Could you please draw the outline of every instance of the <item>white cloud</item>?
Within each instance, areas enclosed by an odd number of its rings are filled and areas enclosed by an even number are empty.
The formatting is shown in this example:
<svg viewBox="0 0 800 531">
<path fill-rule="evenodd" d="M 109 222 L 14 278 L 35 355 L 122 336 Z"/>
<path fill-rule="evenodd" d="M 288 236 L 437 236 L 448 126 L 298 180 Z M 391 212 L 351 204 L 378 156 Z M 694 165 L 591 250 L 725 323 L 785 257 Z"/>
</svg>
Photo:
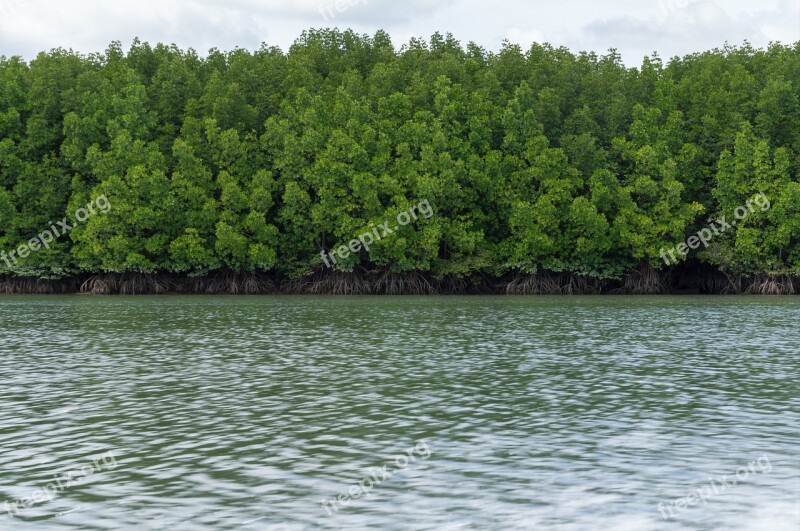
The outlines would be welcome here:
<svg viewBox="0 0 800 531">
<path fill-rule="evenodd" d="M 86 53 L 103 51 L 113 39 L 129 44 L 135 36 L 151 42 L 173 43 L 203 52 L 212 47 L 228 50 L 236 47 L 257 48 L 262 42 L 287 48 L 305 28 L 335 26 L 372 34 L 380 28 L 389 32 L 399 47 L 412 35 L 428 38 L 434 31 L 449 32 L 463 42 L 473 41 L 489 49 L 498 49 L 505 38 L 521 44 L 525 49 L 532 43 L 547 40 L 554 45 L 602 53 L 614 46 L 631 65 L 656 49 L 663 58 L 749 40 L 754 46 L 764 46 L 770 41 L 794 42 L 800 40 L 800 0 L 718 0 L 617 0 L 600 3 L 595 0 L 493 0 L 323 0 L 228 0 L 224 3 L 210 0 L 160 0 L 155 3 L 129 0 L 0 0 L 0 55 L 21 55 L 30 59 L 39 51 L 57 47 L 73 48 Z M 335 8 L 337 1 L 346 3 L 341 11 Z M 330 6 L 335 16 L 322 15 Z"/>
<path fill-rule="evenodd" d="M 512 25 L 505 33 L 505 38 L 512 42 L 520 45 L 522 49 L 526 51 L 531 47 L 533 43 L 538 43 L 540 44 L 548 42 L 543 33 L 536 29 L 523 29 Z"/>
<path fill-rule="evenodd" d="M 778 40 L 786 43 L 800 41 L 800 1 L 785 0 L 775 9 L 745 12 L 732 12 L 713 0 L 665 0 L 661 3 L 662 13 L 648 18 L 620 17 L 593 22 L 581 30 L 583 41 L 589 48 L 597 49 L 607 45 L 634 52 L 639 59 L 657 50 L 662 57 L 670 57 L 720 47 L 726 43 L 741 44 L 746 40 L 757 46 L 765 46 L 771 41 Z"/>
</svg>

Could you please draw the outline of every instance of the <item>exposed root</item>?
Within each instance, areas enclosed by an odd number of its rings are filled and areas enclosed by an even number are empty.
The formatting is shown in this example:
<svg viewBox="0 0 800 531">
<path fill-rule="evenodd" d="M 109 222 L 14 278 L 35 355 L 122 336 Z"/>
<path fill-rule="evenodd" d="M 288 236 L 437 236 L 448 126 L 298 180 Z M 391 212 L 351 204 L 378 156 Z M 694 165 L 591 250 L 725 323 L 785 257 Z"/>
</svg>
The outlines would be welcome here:
<svg viewBox="0 0 800 531">
<path fill-rule="evenodd" d="M 471 286 L 466 279 L 455 277 L 445 277 L 438 282 L 438 291 L 442 294 L 463 294 L 468 293 Z"/>
<path fill-rule="evenodd" d="M 772 275 L 764 274 L 753 277 L 747 277 L 739 275 L 731 275 L 710 267 L 699 266 L 683 272 L 679 283 L 680 287 L 694 287 L 703 293 L 725 295 L 792 295 L 800 293 L 800 277 L 788 274 L 780 275 Z"/>
<path fill-rule="evenodd" d="M 91 277 L 82 284 L 80 288 L 81 293 L 97 295 L 159 295 L 172 293 L 191 294 L 219 294 L 242 295 L 270 294 L 276 292 L 275 283 L 270 278 L 248 273 L 237 274 L 229 271 L 223 271 L 208 277 L 199 278 L 185 277 L 176 278 L 165 274 L 148 275 L 140 274 L 104 274 Z"/>
<path fill-rule="evenodd" d="M 724 274 L 726 281 L 721 289 L 718 293 L 722 295 L 737 295 L 742 293 L 742 278 L 738 277 L 734 278 L 726 274 Z"/>
<path fill-rule="evenodd" d="M 548 274 L 538 273 L 534 275 L 520 275 L 514 278 L 506 287 L 506 294 L 511 295 L 535 295 L 560 294 L 560 289 L 557 283 L 552 282 L 552 277 Z"/>
<path fill-rule="evenodd" d="M 166 279 L 162 279 L 157 276 L 134 274 L 136 275 L 123 276 L 119 284 L 119 295 L 159 295 L 169 293 L 169 284 Z"/>
<path fill-rule="evenodd" d="M 240 295 L 258 295 L 275 293 L 275 283 L 269 278 L 251 273 L 234 273 L 230 271 L 224 271 L 213 276 L 197 279 L 191 279 L 188 286 L 182 289 L 192 293 L 219 294 Z"/>
<path fill-rule="evenodd" d="M 61 280 L 49 280 L 25 277 L 2 277 L 0 280 L 0 294 L 10 295 L 17 294 L 27 294 L 44 295 L 74 293 L 76 289 L 77 280 L 73 279 Z"/>
<path fill-rule="evenodd" d="M 89 278 L 80 286 L 80 292 L 82 293 L 94 295 L 109 295 L 116 292 L 116 284 L 113 275 L 97 275 Z"/>
<path fill-rule="evenodd" d="M 0 294 L 56 294 L 79 293 L 97 295 L 155 295 L 173 293 L 192 294 L 247 295 L 277 294 L 340 295 L 425 295 L 448 294 L 469 295 L 505 293 L 509 295 L 578 295 L 607 293 L 639 295 L 645 294 L 687 293 L 770 295 L 800 295 L 800 275 L 761 275 L 754 277 L 731 276 L 711 267 L 697 267 L 660 273 L 646 265 L 624 277 L 622 281 L 601 280 L 569 273 L 540 272 L 534 275 L 517 275 L 500 279 L 488 276 L 471 278 L 447 277 L 436 280 L 421 272 L 400 273 L 358 270 L 354 272 L 319 270 L 310 276 L 280 281 L 272 275 L 220 271 L 206 277 L 197 278 L 166 274 L 100 274 L 89 277 L 79 276 L 56 280 L 6 276 L 0 276 Z"/>
<path fill-rule="evenodd" d="M 668 284 L 669 286 L 668 278 L 663 278 L 659 272 L 647 265 L 642 265 L 637 269 L 625 276 L 622 283 L 622 287 L 615 291 L 618 293 L 632 295 L 644 295 L 663 294 L 669 292 Z"/>
<path fill-rule="evenodd" d="M 81 293 L 96 295 L 156 295 L 165 294 L 170 291 L 170 281 L 166 276 L 139 274 L 107 274 L 92 276 L 83 283 L 80 288 Z"/>
<path fill-rule="evenodd" d="M 750 295 L 793 295 L 797 293 L 794 284 L 794 279 L 788 275 L 765 275 L 754 278 L 743 293 Z"/>
<path fill-rule="evenodd" d="M 289 294 L 334 295 L 433 295 L 438 293 L 436 286 L 422 273 L 414 272 L 402 274 L 383 271 L 369 272 L 361 271 L 351 272 L 329 271 L 318 271 L 313 275 L 297 279 L 285 280 L 281 287 L 282 291 Z"/>
<path fill-rule="evenodd" d="M 425 276 L 420 273 L 416 272 L 405 274 L 400 274 L 389 272 L 384 272 L 372 281 L 372 293 L 382 295 L 434 295 L 438 293 L 437 289 Z"/>
<path fill-rule="evenodd" d="M 334 295 L 366 295 L 372 293 L 372 288 L 370 284 L 361 273 L 356 273 L 334 271 L 318 272 L 312 276 L 284 281 L 281 287 L 282 291 L 289 294 Z"/>
<path fill-rule="evenodd" d="M 602 282 L 597 279 L 573 274 L 567 274 L 568 280 L 562 289 L 562 293 L 566 295 L 576 295 L 597 294 L 601 293 L 603 287 Z"/>
<path fill-rule="evenodd" d="M 741 289 L 738 281 L 722 273 L 718 273 L 712 274 L 703 275 L 700 281 L 700 288 L 704 293 L 728 295 L 736 294 L 740 293 Z"/>
<path fill-rule="evenodd" d="M 505 293 L 509 295 L 573 295 L 598 294 L 602 292 L 603 282 L 593 278 L 567 273 L 559 274 L 543 271 L 533 275 L 519 275 L 506 285 Z"/>
</svg>

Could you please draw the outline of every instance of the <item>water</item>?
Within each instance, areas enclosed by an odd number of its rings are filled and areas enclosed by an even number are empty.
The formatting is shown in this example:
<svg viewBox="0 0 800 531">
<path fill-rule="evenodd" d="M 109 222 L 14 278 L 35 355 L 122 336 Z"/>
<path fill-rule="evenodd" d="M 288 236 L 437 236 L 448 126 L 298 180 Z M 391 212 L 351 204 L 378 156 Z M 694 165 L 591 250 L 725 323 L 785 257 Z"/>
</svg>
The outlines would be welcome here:
<svg viewBox="0 0 800 531">
<path fill-rule="evenodd" d="M 0 514 L 0 529 L 596 529 L 800 529 L 800 306 L 795 298 L 582 298 L 416 298 L 168 297 L 162 298 L 0 297 L 0 502 L 21 500 L 14 518 Z M 666 506 L 699 491 L 682 508 Z M 344 498 L 326 510 L 320 501 Z M 37 491 L 41 503 L 26 505 Z M 391 477 L 376 473 L 385 465 Z M 359 498 L 347 499 L 351 487 Z M 744 479 L 730 483 L 738 471 Z"/>
</svg>

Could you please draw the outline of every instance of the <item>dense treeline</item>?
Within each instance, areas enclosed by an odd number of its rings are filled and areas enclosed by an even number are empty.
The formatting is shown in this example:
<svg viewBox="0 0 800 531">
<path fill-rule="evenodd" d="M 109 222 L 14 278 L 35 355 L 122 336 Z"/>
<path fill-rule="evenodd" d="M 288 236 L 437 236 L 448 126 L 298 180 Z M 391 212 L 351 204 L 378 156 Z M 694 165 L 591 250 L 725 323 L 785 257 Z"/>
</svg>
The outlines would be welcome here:
<svg viewBox="0 0 800 531">
<path fill-rule="evenodd" d="M 506 284 L 515 292 L 583 291 L 613 286 L 629 291 L 659 291 L 675 270 L 713 291 L 792 291 L 800 266 L 800 43 L 757 50 L 746 44 L 664 61 L 653 55 L 638 68 L 627 68 L 614 50 L 603 56 L 537 44 L 527 51 L 508 43 L 496 54 L 436 33 L 427 43 L 417 39 L 397 50 L 383 31 L 371 37 L 332 30 L 306 31 L 287 53 L 266 45 L 256 52 L 211 50 L 207 57 L 171 46 L 135 42 L 127 54 L 116 42 L 103 54 L 85 55 L 58 49 L 31 60 L 0 57 L 0 250 L 11 251 L 103 194 L 113 208 L 76 225 L 68 235 L 26 257 L 0 263 L 6 288 L 97 275 L 87 285 L 101 291 L 126 278 L 147 278 L 161 289 L 174 279 L 215 279 L 233 290 L 258 291 L 275 279 L 298 291 L 404 291 Z M 771 199 L 771 209 L 759 211 L 671 267 L 662 260 L 662 249 L 674 247 L 718 217 L 728 216 L 759 192 Z M 335 249 L 422 200 L 428 200 L 436 215 L 418 220 L 326 270 L 319 252 Z"/>
</svg>

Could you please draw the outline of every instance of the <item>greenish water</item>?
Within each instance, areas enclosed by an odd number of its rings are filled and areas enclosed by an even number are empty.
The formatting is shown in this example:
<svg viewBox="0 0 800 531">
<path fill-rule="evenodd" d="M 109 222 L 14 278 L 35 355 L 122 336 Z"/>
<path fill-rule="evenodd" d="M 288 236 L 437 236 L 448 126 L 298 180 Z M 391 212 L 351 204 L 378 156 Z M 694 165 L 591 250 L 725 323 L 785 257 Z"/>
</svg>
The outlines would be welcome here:
<svg viewBox="0 0 800 531">
<path fill-rule="evenodd" d="M 26 500 L 45 489 L 42 502 L 0 515 L 0 529 L 744 529 L 800 529 L 800 308 L 796 298 L 460 297 L 417 298 L 169 297 L 162 298 L 0 297 L 0 501 Z M 673 503 L 705 488 L 711 494 L 663 519 L 658 503 Z M 743 466 L 746 478 L 720 488 L 716 478 L 732 479 Z M 338 507 L 325 509 L 320 502 L 342 495 Z M 391 477 L 376 474 L 386 464 Z M 359 498 L 346 498 L 354 486 Z"/>
</svg>

